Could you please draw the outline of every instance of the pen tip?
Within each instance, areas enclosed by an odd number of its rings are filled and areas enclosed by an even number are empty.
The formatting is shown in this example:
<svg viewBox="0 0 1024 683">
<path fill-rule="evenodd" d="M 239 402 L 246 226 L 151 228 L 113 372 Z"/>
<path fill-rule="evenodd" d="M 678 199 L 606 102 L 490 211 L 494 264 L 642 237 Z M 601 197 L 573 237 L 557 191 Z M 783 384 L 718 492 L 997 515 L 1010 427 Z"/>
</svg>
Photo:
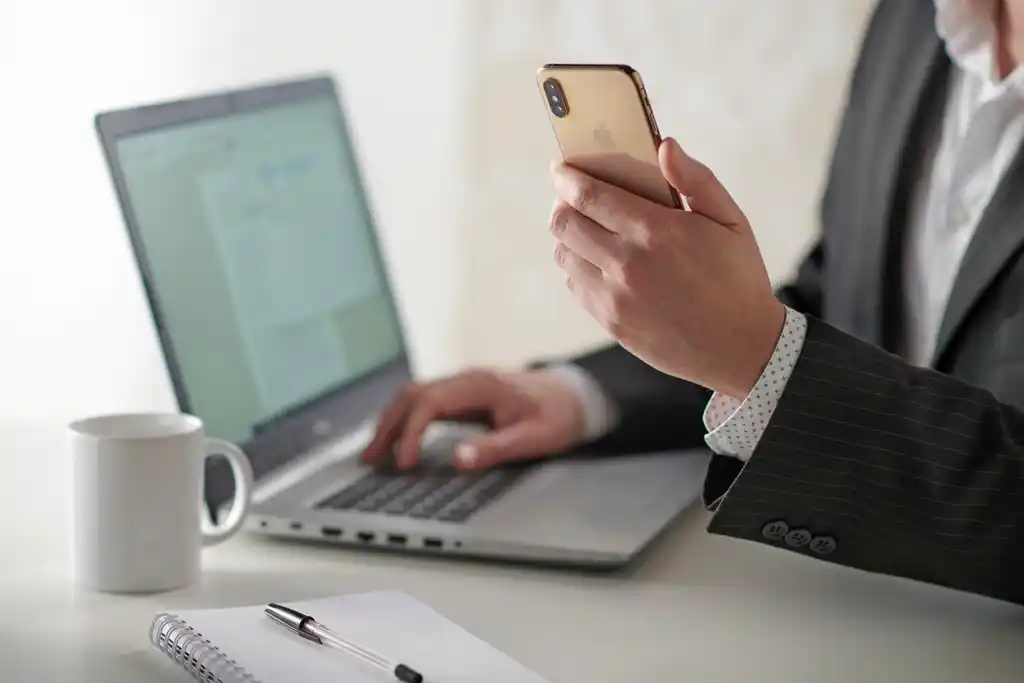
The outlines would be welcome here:
<svg viewBox="0 0 1024 683">
<path fill-rule="evenodd" d="M 423 676 L 414 670 L 402 664 L 399 664 L 394 671 L 396 678 L 404 683 L 423 683 Z"/>
</svg>

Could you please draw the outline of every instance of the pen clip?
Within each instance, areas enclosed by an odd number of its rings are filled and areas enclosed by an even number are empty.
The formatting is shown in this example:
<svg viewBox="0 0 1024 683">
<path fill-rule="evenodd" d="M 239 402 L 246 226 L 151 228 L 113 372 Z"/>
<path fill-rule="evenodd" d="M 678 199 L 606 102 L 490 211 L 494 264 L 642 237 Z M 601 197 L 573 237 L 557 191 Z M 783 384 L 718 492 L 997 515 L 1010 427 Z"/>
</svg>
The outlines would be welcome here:
<svg viewBox="0 0 1024 683">
<path fill-rule="evenodd" d="M 300 636 L 306 639 L 323 645 L 322 639 L 305 628 L 308 622 L 313 621 L 312 617 L 308 616 L 290 608 L 274 603 L 270 603 L 265 609 L 265 613 L 274 621 L 290 630 Z"/>
</svg>

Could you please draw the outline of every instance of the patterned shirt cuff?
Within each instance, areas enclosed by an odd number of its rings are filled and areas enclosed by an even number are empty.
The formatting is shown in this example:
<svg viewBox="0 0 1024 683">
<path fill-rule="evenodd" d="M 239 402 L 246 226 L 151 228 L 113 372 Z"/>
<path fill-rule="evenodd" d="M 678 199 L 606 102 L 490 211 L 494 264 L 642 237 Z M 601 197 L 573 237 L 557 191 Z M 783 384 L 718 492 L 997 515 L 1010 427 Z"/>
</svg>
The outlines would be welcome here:
<svg viewBox="0 0 1024 683">
<path fill-rule="evenodd" d="M 787 307 L 785 323 L 774 351 L 762 374 L 748 396 L 742 400 L 716 392 L 707 404 L 704 414 L 704 423 L 708 433 L 705 438 L 706 443 L 716 453 L 748 460 L 754 451 L 772 416 L 802 350 L 807 330 L 806 316 Z"/>
<path fill-rule="evenodd" d="M 616 427 L 619 417 L 618 409 L 597 381 L 583 368 L 570 364 L 552 366 L 546 370 L 562 379 L 577 397 L 581 407 L 584 424 L 584 441 L 593 441 L 606 435 Z"/>
</svg>

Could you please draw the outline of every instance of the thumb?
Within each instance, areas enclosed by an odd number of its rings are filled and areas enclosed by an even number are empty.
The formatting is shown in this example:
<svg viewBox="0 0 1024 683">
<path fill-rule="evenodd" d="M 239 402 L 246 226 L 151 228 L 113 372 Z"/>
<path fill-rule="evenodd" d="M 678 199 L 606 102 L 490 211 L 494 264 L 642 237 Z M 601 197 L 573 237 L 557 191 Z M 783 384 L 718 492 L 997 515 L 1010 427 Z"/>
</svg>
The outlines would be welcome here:
<svg viewBox="0 0 1024 683">
<path fill-rule="evenodd" d="M 512 461 L 526 459 L 544 454 L 550 450 L 550 438 L 543 432 L 543 428 L 535 422 L 523 421 L 473 438 L 461 443 L 456 447 L 454 455 L 455 465 L 461 469 L 484 469 Z"/>
<path fill-rule="evenodd" d="M 704 216 L 724 226 L 735 228 L 746 224 L 745 217 L 729 193 L 709 168 L 685 153 L 674 138 L 665 138 L 659 149 L 659 162 L 664 177 L 678 192 L 686 198 L 691 210 Z"/>
</svg>

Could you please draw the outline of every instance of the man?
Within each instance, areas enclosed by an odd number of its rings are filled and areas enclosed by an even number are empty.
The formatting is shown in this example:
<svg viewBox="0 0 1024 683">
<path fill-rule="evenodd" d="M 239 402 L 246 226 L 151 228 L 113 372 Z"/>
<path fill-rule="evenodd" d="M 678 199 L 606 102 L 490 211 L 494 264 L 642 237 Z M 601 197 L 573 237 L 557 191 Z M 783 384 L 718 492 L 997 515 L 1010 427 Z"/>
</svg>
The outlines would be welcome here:
<svg viewBox="0 0 1024 683">
<path fill-rule="evenodd" d="M 716 177 L 670 139 L 661 146 L 661 165 L 667 180 L 689 199 L 690 213 L 661 208 L 561 165 L 552 171 L 558 201 L 552 219 L 557 260 L 578 300 L 621 344 L 578 359 L 574 364 L 515 374 L 470 373 L 407 390 L 387 412 L 365 457 L 375 463 L 394 446 L 401 467 L 415 463 L 420 435 L 430 420 L 488 414 L 495 430 L 459 447 L 455 460 L 464 467 L 481 467 L 586 443 L 593 449 L 640 450 L 694 446 L 704 437 L 715 453 L 705 484 L 705 502 L 716 511 L 709 531 L 777 546 L 861 569 L 915 579 L 1024 603 L 1024 153 L 1024 0 L 882 0 L 870 23 L 852 81 L 821 210 L 822 235 L 791 283 L 773 294 L 749 224 Z"/>
</svg>

